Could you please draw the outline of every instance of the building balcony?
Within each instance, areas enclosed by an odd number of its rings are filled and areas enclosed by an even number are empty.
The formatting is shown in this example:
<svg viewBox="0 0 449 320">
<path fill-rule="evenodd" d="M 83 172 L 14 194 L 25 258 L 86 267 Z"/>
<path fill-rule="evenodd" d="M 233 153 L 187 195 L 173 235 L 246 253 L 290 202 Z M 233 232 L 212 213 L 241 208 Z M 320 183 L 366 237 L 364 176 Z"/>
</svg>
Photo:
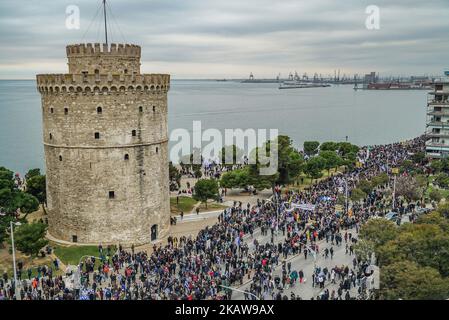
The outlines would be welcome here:
<svg viewBox="0 0 449 320">
<path fill-rule="evenodd" d="M 449 122 L 433 121 L 429 121 L 427 124 L 428 128 L 429 126 L 440 127 L 448 127 L 449 129 Z"/>
<path fill-rule="evenodd" d="M 441 152 L 443 151 L 448 152 L 449 150 L 449 145 L 448 145 L 444 143 L 429 143 L 425 145 L 426 149 L 426 150 L 430 150 L 434 152 L 437 151 L 437 152 Z"/>
<path fill-rule="evenodd" d="M 449 132 L 426 132 L 425 134 L 427 138 L 444 138 L 449 137 Z M 449 146 L 449 142 L 448 140 L 448 144 Z"/>
<path fill-rule="evenodd" d="M 438 116 L 448 116 L 449 118 L 449 108 L 448 110 L 440 111 L 429 110 L 427 111 L 427 115 Z"/>
<path fill-rule="evenodd" d="M 449 100 L 441 100 L 429 99 L 428 101 L 428 105 L 435 106 L 441 105 L 444 106 L 448 106 L 449 104 Z"/>
</svg>

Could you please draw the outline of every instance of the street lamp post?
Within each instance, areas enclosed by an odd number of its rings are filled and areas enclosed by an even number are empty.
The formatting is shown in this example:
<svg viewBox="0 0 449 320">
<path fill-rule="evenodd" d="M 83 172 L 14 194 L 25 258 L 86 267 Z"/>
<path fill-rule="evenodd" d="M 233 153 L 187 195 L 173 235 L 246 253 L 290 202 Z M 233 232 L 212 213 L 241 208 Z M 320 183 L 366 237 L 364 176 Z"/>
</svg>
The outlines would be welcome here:
<svg viewBox="0 0 449 320">
<path fill-rule="evenodd" d="M 13 229 L 14 225 L 12 221 L 10 221 L 11 238 L 11 242 L 13 259 L 14 280 L 15 294 L 17 300 L 21 300 L 21 296 L 20 291 L 19 284 L 17 280 L 16 260 L 15 255 L 14 235 L 14 231 Z M 14 224 L 16 225 L 20 225 L 20 223 L 18 222 Z"/>
<path fill-rule="evenodd" d="M 345 178 L 345 212 L 347 215 L 348 211 L 348 185 L 347 178 Z"/>
<path fill-rule="evenodd" d="M 393 191 L 393 211 L 395 210 L 396 204 L 396 175 L 394 175 Z"/>
</svg>

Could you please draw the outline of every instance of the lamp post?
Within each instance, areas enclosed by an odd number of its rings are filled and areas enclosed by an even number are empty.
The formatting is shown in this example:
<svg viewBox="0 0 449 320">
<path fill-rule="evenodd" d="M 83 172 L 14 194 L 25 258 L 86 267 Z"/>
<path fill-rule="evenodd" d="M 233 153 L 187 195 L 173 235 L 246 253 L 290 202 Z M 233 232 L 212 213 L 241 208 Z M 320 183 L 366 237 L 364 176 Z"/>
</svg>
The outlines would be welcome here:
<svg viewBox="0 0 449 320">
<path fill-rule="evenodd" d="M 11 220 L 10 222 L 11 237 L 11 241 L 13 260 L 14 279 L 15 295 L 17 300 L 21 300 L 21 296 L 20 291 L 19 284 L 17 280 L 16 260 L 15 255 L 14 235 L 14 229 L 13 231 L 14 225 L 20 226 L 22 224 L 19 222 L 13 223 Z"/>
<path fill-rule="evenodd" d="M 345 212 L 347 215 L 348 211 L 348 184 L 346 176 L 345 179 L 345 206 Z"/>
<path fill-rule="evenodd" d="M 394 176 L 393 185 L 392 205 L 392 209 L 394 212 L 396 205 L 396 177 L 399 172 L 399 169 L 397 168 L 392 168 L 391 171 L 392 172 Z"/>
</svg>

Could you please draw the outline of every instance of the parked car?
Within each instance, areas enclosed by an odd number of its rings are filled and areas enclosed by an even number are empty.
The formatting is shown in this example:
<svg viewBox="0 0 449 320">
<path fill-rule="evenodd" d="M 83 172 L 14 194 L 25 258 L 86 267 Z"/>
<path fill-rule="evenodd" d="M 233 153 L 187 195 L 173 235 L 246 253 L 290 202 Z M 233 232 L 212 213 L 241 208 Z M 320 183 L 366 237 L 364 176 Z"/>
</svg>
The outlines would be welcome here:
<svg viewBox="0 0 449 320">
<path fill-rule="evenodd" d="M 399 214 L 396 212 L 390 212 L 385 215 L 385 219 L 389 220 L 390 221 L 396 222 L 399 218 Z"/>
</svg>

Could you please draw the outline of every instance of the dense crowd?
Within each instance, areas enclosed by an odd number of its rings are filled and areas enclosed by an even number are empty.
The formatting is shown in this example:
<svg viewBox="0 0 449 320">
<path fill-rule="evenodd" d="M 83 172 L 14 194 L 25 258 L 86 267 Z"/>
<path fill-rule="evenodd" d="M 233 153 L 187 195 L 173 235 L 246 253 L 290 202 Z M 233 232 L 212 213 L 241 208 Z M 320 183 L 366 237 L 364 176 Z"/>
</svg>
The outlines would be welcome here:
<svg viewBox="0 0 449 320">
<path fill-rule="evenodd" d="M 91 300 L 154 299 L 158 300 L 169 299 L 231 299 L 233 293 L 225 287 L 237 287 L 250 281 L 249 289 L 245 294 L 245 299 L 299 299 L 293 292 L 289 297 L 285 290 L 302 284 L 307 280 L 321 292 L 313 299 L 355 299 L 352 289 L 357 288 L 359 293 L 363 290 L 361 285 L 366 274 L 368 263 L 357 259 L 354 254 L 354 246 L 360 226 L 370 217 L 385 214 L 390 207 L 384 192 L 390 182 L 376 188 L 360 203 L 353 203 L 351 207 L 336 212 L 339 196 L 354 188 L 360 180 L 369 179 L 381 173 L 391 174 L 391 169 L 397 167 L 413 153 L 423 149 L 424 141 L 421 137 L 405 142 L 360 149 L 358 156 L 363 165 L 325 179 L 300 192 L 282 191 L 280 187 L 275 188 L 271 199 L 259 201 L 254 206 L 237 202 L 219 215 L 218 222 L 201 230 L 196 237 L 169 237 L 167 245 L 154 245 L 152 252 L 135 252 L 134 247 L 130 251 L 120 247 L 115 251 L 98 246 L 100 259 L 88 258 L 79 266 L 80 272 L 73 270 L 66 276 L 56 276 L 50 266 L 40 271 L 38 276 L 21 276 L 20 294 L 22 299 L 34 300 L 39 299 L 63 300 L 78 299 Z M 334 247 L 345 246 L 345 254 L 353 256 L 352 264 L 328 268 L 315 265 L 313 273 L 306 275 L 304 271 L 295 269 L 287 259 L 298 255 L 303 259 L 310 259 L 311 255 L 322 254 L 326 260 L 334 257 Z M 0 299 L 14 299 L 15 291 L 13 283 L 6 274 L 0 280 Z M 330 248 L 320 249 L 319 241 L 332 244 Z M 398 203 L 398 209 L 402 212 L 409 210 L 404 203 Z M 313 206 L 309 211 L 297 207 L 302 203 Z M 337 289 L 328 289 L 327 283 L 333 284 Z M 263 244 L 256 235 L 268 240 Z M 211 169 L 210 176 L 216 173 Z"/>
</svg>

